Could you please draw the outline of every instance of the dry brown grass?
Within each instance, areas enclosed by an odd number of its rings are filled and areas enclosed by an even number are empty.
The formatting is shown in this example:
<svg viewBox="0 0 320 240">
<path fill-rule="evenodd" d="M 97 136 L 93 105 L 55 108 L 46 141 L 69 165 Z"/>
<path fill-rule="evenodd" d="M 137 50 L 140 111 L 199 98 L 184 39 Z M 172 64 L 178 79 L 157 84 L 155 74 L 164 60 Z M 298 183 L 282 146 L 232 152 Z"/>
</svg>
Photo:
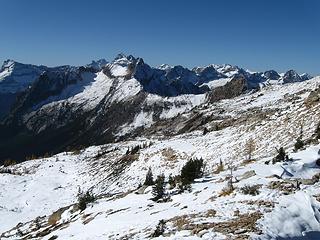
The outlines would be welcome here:
<svg viewBox="0 0 320 240">
<path fill-rule="evenodd" d="M 207 218 L 212 217 L 214 217 L 216 214 L 216 210 L 212 209 L 210 209 L 201 214 L 202 216 Z"/>
<path fill-rule="evenodd" d="M 213 174 L 218 174 L 223 171 L 224 171 L 224 166 L 219 164 L 218 166 L 217 164 L 216 170 L 213 171 Z"/>
<path fill-rule="evenodd" d="M 178 218 L 174 223 L 174 227 L 176 227 L 179 231 L 183 229 L 184 226 L 189 224 L 190 223 L 189 219 L 188 219 L 185 217 L 180 217 L 182 218 Z"/>
<path fill-rule="evenodd" d="M 224 187 L 220 193 L 219 192 L 219 197 L 227 196 L 231 195 L 234 191 L 235 190 L 233 187 L 233 189 L 229 187 L 225 187 L 225 189 Z"/>
<path fill-rule="evenodd" d="M 162 154 L 166 159 L 168 161 L 172 161 L 176 162 L 178 158 L 177 154 L 176 153 L 173 149 L 169 147 L 170 148 L 166 148 L 162 150 Z"/>
<path fill-rule="evenodd" d="M 186 229 L 187 226 L 191 223 L 190 218 L 195 216 L 191 215 L 180 215 L 182 216 L 177 216 L 169 220 L 168 221 L 172 222 L 174 227 L 175 228 L 179 231 Z"/>
<path fill-rule="evenodd" d="M 61 214 L 63 213 L 58 211 L 56 212 L 55 212 L 51 215 L 50 216 L 48 219 L 48 224 L 51 225 L 55 225 L 61 218 Z"/>
<path fill-rule="evenodd" d="M 67 209 L 65 208 L 60 208 L 59 210 L 54 212 L 55 213 L 52 213 L 48 219 L 48 224 L 51 225 L 56 225 L 57 223 L 61 218 L 62 213 Z"/>
<path fill-rule="evenodd" d="M 249 164 L 253 163 L 256 161 L 253 159 L 249 159 L 251 160 L 246 160 L 242 161 L 241 166 L 245 166 Z"/>
<path fill-rule="evenodd" d="M 204 202 L 205 204 L 209 202 L 210 200 L 210 202 L 214 202 L 217 198 L 217 196 L 212 196 L 210 197 Z"/>
<path fill-rule="evenodd" d="M 244 200 L 246 201 L 241 201 L 238 203 L 244 203 L 250 205 L 257 205 L 259 208 L 263 207 L 268 208 L 274 208 L 275 204 L 275 202 L 268 201 L 264 200 L 254 200 L 256 201 L 250 200 Z"/>
<path fill-rule="evenodd" d="M 68 209 L 69 209 L 70 206 L 66 206 L 68 207 L 64 207 L 59 209 L 51 214 L 48 219 L 48 224 L 51 225 L 55 225 L 61 218 L 62 213 L 66 211 Z"/>
<path fill-rule="evenodd" d="M 241 214 L 237 214 L 236 218 L 231 219 L 227 221 L 215 223 L 216 222 L 210 223 L 196 223 L 196 224 L 192 222 L 195 218 L 200 217 L 215 217 L 215 210 L 212 209 L 202 213 L 178 216 L 168 220 L 167 222 L 172 222 L 177 231 L 186 230 L 191 230 L 193 234 L 197 234 L 203 230 L 212 229 L 216 232 L 218 232 L 230 237 L 232 237 L 227 239 L 249 239 L 250 236 L 249 233 L 256 233 L 260 234 L 261 230 L 256 226 L 256 222 L 262 217 L 262 213 L 258 212 L 249 213 Z"/>
</svg>

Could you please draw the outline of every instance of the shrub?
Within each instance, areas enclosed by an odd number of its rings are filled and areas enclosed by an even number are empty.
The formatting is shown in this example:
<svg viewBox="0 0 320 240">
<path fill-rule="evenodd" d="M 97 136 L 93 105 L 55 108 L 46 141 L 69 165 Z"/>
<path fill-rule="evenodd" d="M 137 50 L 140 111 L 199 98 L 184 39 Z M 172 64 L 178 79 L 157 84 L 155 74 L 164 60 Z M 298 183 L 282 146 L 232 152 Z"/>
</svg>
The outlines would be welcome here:
<svg viewBox="0 0 320 240">
<path fill-rule="evenodd" d="M 149 167 L 148 171 L 146 175 L 144 185 L 148 186 L 152 186 L 154 183 L 152 171 L 150 167 Z"/>
<path fill-rule="evenodd" d="M 38 158 L 35 154 L 30 155 L 32 156 L 27 156 L 26 158 L 27 162 L 29 160 L 34 160 Z"/>
<path fill-rule="evenodd" d="M 165 229 L 166 225 L 165 227 L 165 222 L 164 220 L 160 220 L 155 230 L 151 235 L 151 237 L 155 238 L 160 236 L 164 233 Z"/>
<path fill-rule="evenodd" d="M 169 186 L 170 184 L 170 189 L 172 189 L 176 187 L 176 181 L 174 177 L 173 178 L 172 174 L 170 174 L 168 180 Z"/>
<path fill-rule="evenodd" d="M 190 183 L 180 183 L 178 186 L 179 191 L 178 192 L 178 193 L 182 193 L 186 191 L 190 192 L 192 191 L 192 187 L 191 187 Z"/>
<path fill-rule="evenodd" d="M 296 141 L 295 145 L 294 146 L 295 151 L 296 151 L 304 147 L 304 143 L 301 139 L 300 136 Z"/>
<path fill-rule="evenodd" d="M 154 196 L 153 200 L 156 201 L 162 198 L 165 194 L 165 178 L 164 174 L 160 174 L 162 175 L 157 176 L 157 178 L 154 185 L 152 189 L 152 195 Z"/>
<path fill-rule="evenodd" d="M 218 174 L 223 171 L 224 171 L 224 165 L 221 159 L 220 158 L 219 166 L 218 164 L 216 171 L 215 169 L 214 173 Z"/>
<path fill-rule="evenodd" d="M 181 181 L 182 185 L 184 185 L 192 183 L 194 180 L 195 179 L 203 176 L 204 166 L 203 159 L 190 159 L 183 167 L 181 171 Z"/>
<path fill-rule="evenodd" d="M 190 191 L 191 193 L 191 185 L 188 183 L 186 183 L 182 184 L 181 176 L 180 175 L 172 176 L 170 173 L 168 181 L 170 188 L 171 189 L 173 189 L 177 187 L 178 191 L 178 193 L 181 193 L 185 191 L 186 190 Z"/>
<path fill-rule="evenodd" d="M 11 166 L 17 164 L 17 162 L 15 160 L 11 159 L 7 159 L 5 160 L 4 161 L 3 166 L 6 167 Z"/>
<path fill-rule="evenodd" d="M 81 150 L 79 149 L 73 149 L 72 152 L 73 155 L 79 155 L 81 152 Z"/>
<path fill-rule="evenodd" d="M 276 156 L 273 160 L 273 162 L 272 160 L 273 164 L 277 162 L 286 161 L 290 160 L 289 159 L 288 156 L 285 151 L 283 147 L 279 147 L 281 148 L 277 149 L 278 154 Z"/>
<path fill-rule="evenodd" d="M 245 185 L 244 187 L 240 188 L 240 191 L 244 194 L 248 195 L 252 195 L 254 196 L 259 194 L 261 192 L 259 191 L 260 185 Z"/>
<path fill-rule="evenodd" d="M 79 191 L 78 198 L 78 206 L 81 211 L 85 210 L 87 206 L 87 204 L 95 201 L 96 199 L 94 195 L 93 195 L 91 191 L 87 191 L 86 193 L 81 193 L 83 192 Z"/>
<path fill-rule="evenodd" d="M 205 135 L 210 132 L 206 127 L 203 129 L 203 135 Z"/>
<path fill-rule="evenodd" d="M 229 186 L 227 186 L 223 188 L 219 195 L 220 196 L 227 196 L 231 194 L 231 192 L 232 194 L 234 190 L 233 186 L 232 188 Z"/>
<path fill-rule="evenodd" d="M 254 150 L 255 152 L 256 146 L 255 142 L 251 137 L 245 144 L 245 145 L 244 149 L 246 157 L 247 160 L 251 160 Z"/>
</svg>

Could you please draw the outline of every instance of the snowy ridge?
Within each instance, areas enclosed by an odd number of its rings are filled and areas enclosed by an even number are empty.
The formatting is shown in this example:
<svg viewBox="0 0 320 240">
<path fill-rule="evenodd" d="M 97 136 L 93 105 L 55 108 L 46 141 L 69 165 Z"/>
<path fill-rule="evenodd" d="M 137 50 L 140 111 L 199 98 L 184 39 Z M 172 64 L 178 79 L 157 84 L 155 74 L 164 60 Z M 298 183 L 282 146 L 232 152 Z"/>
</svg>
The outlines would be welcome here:
<svg viewBox="0 0 320 240">
<path fill-rule="evenodd" d="M 0 94 L 7 93 L 14 93 L 19 92 L 24 90 L 38 78 L 42 72 L 46 71 L 46 67 L 42 66 L 29 65 L 16 62 L 12 60 L 6 60 L 0 70 Z"/>
</svg>

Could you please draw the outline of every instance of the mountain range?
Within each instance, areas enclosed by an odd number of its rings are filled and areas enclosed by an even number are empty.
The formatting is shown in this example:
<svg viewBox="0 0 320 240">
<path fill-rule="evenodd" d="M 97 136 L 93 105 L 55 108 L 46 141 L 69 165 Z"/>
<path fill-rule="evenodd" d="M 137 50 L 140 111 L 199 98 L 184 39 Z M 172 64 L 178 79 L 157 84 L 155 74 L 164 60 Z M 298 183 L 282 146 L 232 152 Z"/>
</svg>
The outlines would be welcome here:
<svg viewBox="0 0 320 240">
<path fill-rule="evenodd" d="M 115 59 L 109 62 L 103 59 L 80 67 L 70 66 L 49 67 L 18 63 L 12 60 L 5 61 L 0 70 L 0 132 L 0 163 L 9 157 L 22 161 L 33 155 L 53 154 L 68 149 L 73 149 L 91 145 L 108 143 L 131 138 L 145 132 L 153 125 L 163 122 L 204 103 L 213 103 L 219 100 L 235 97 L 246 92 L 253 92 L 265 87 L 303 81 L 312 78 L 307 74 L 299 74 L 292 69 L 283 74 L 272 70 L 261 72 L 252 72 L 239 67 L 227 64 L 223 65 L 212 65 L 190 69 L 180 66 L 171 66 L 164 64 L 158 67 L 150 67 L 142 58 L 120 54 Z M 168 134 L 176 134 L 177 130 L 168 131 L 162 130 Z"/>
</svg>

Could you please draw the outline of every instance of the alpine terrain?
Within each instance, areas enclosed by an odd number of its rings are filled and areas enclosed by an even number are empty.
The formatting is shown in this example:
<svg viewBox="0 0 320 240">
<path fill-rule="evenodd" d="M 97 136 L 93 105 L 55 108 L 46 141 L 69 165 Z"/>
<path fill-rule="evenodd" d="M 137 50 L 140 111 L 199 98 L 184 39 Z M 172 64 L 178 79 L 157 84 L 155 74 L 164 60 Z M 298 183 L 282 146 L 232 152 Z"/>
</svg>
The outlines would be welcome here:
<svg viewBox="0 0 320 240">
<path fill-rule="evenodd" d="M 257 239 L 320 239 L 320 78 L 290 70 L 281 74 L 274 70 L 255 72 L 228 64 L 189 68 L 164 64 L 153 68 L 141 58 L 129 55 L 119 54 L 115 59 L 108 61 L 102 59 L 83 66 L 66 66 L 50 67 L 25 64 L 10 60 L 5 61 L 0 70 L 0 239 L 75 239 Z"/>
</svg>

